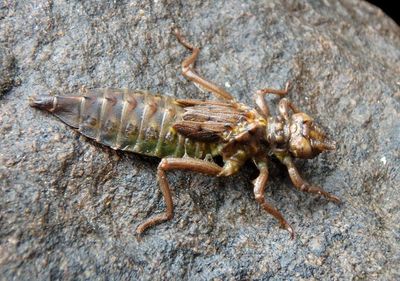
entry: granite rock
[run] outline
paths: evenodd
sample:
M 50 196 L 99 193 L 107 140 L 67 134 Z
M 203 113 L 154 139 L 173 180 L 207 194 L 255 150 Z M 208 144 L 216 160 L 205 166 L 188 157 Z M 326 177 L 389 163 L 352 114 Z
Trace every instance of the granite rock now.
M 399 171 L 400 157 L 400 28 L 377 8 L 359 0 L 217 1 L 187 1 L 155 0 L 148 4 L 137 1 L 81 1 L 36 0 L 32 1 L 2 1 L 0 9 L 0 280 L 84 279 L 89 280 L 163 280 L 180 279 L 203 280 L 303 280 L 380 280 L 399 279 L 400 249 Z M 257 173 L 250 163 L 235 177 L 220 179 L 184 172 L 171 172 L 168 177 L 174 188 L 175 216 L 173 220 L 151 229 L 139 240 L 134 235 L 135 227 L 147 217 L 163 210 L 165 206 L 156 182 L 157 159 L 115 151 L 82 137 L 51 115 L 28 107 L 27 97 L 39 94 L 74 95 L 81 87 L 94 88 L 106 87 L 140 89 L 182 98 L 210 98 L 180 75 L 180 63 L 188 54 L 170 33 L 172 25 L 180 27 L 189 40 L 202 48 L 197 67 L 198 71 L 224 87 L 243 103 L 253 104 L 253 92 L 264 87 L 282 88 L 288 80 L 293 83 L 289 98 L 302 109 L 315 117 L 338 143 L 338 150 L 309 161 L 297 161 L 306 178 L 340 197 L 344 203 L 337 205 L 294 190 L 283 167 L 273 160 L 266 196 L 285 216 L 298 233 L 294 241 L 255 202 L 250 183 Z M 277 99 L 272 97 L 268 100 L 275 109 Z

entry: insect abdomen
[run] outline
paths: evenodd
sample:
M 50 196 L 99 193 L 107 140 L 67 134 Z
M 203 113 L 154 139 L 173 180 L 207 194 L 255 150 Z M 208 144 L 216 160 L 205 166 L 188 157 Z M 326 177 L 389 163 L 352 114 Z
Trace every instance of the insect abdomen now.
M 42 108 L 51 112 L 67 124 L 75 128 L 84 135 L 112 148 L 160 157 L 170 156 L 181 157 L 185 152 L 189 155 L 195 157 L 203 157 L 206 153 L 210 153 L 210 145 L 192 141 L 179 135 L 172 127 L 173 123 L 183 114 L 183 108 L 176 104 L 173 98 L 166 96 L 153 95 L 145 92 L 113 89 L 102 89 L 94 91 L 88 95 L 67 97 L 68 96 L 41 96 L 31 99 L 31 106 Z

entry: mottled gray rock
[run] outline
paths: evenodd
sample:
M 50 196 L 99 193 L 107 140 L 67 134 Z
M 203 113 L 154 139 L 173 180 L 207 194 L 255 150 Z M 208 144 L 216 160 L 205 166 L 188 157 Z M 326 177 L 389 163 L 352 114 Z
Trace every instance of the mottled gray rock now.
M 15 79 L 16 72 L 15 65 L 15 58 L 9 50 L 10 49 L 4 47 L 0 45 L 0 99 L 3 94 L 4 94 L 8 92 L 14 86 L 16 86 Z
M 0 8 L 0 280 L 84 279 L 95 280 L 141 278 L 145 280 L 193 279 L 198 280 L 289 279 L 378 280 L 399 279 L 400 247 L 399 175 L 400 129 L 399 119 L 400 29 L 379 10 L 362 1 L 343 0 L 261 1 L 154 1 L 150 4 L 141 4 L 137 1 L 3 1 Z M 169 173 L 169 180 L 174 185 L 175 219 L 149 230 L 139 242 L 134 235 L 135 228 L 143 219 L 163 210 L 164 204 L 155 181 L 156 159 L 113 151 L 77 134 L 54 117 L 29 107 L 27 97 L 44 93 L 72 95 L 82 86 L 145 89 L 182 98 L 208 98 L 180 75 L 180 62 L 188 54 L 170 33 L 172 23 L 180 26 L 189 39 L 203 49 L 197 65 L 199 72 L 224 86 L 243 103 L 252 104 L 254 90 L 268 86 L 281 89 L 287 80 L 292 82 L 291 98 L 299 107 L 313 116 L 329 130 L 339 144 L 336 153 L 328 153 L 310 161 L 298 161 L 305 177 L 340 197 L 344 203 L 339 206 L 294 190 L 282 166 L 273 162 L 267 193 L 268 199 L 280 209 L 297 232 L 296 240 L 290 240 L 288 233 L 278 228 L 276 221 L 261 210 L 254 200 L 250 180 L 256 176 L 256 171 L 249 163 L 238 176 L 221 180 L 184 172 Z

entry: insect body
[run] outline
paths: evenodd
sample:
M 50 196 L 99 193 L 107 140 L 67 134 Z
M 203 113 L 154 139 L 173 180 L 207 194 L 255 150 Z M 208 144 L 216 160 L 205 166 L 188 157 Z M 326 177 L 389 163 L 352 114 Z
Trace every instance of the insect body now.
M 146 92 L 114 89 L 93 90 L 82 96 L 65 97 L 61 96 L 40 96 L 31 98 L 29 105 L 50 111 L 64 122 L 78 130 L 82 134 L 114 149 L 129 151 L 162 158 L 157 170 L 157 178 L 166 203 L 166 211 L 148 219 L 138 226 L 137 233 L 141 233 L 151 226 L 173 218 L 173 203 L 165 172 L 174 169 L 189 170 L 215 176 L 229 176 L 236 173 L 247 160 L 252 160 L 261 173 L 253 182 L 255 198 L 262 207 L 279 221 L 281 227 L 289 231 L 293 239 L 295 233 L 280 212 L 265 200 L 264 192 L 268 178 L 268 155 L 275 155 L 287 168 L 290 177 L 295 187 L 301 191 L 318 194 L 338 203 L 339 199 L 320 188 L 309 184 L 302 179 L 293 162 L 293 158 L 311 158 L 326 150 L 334 150 L 334 145 L 309 116 L 298 109 L 286 98 L 282 98 L 279 103 L 279 116 L 273 117 L 264 98 L 266 94 L 286 95 L 288 91 L 288 83 L 285 90 L 265 89 L 256 92 L 256 110 L 238 102 L 225 90 L 199 76 L 193 69 L 193 65 L 199 53 L 199 49 L 186 42 L 179 32 L 175 31 L 178 41 L 193 53 L 182 62 L 182 71 L 184 76 L 206 90 L 214 94 L 219 100 L 215 101 L 187 100 L 176 99 L 165 96 L 153 95 Z M 222 157 L 224 163 L 222 167 L 209 160 L 218 155 Z

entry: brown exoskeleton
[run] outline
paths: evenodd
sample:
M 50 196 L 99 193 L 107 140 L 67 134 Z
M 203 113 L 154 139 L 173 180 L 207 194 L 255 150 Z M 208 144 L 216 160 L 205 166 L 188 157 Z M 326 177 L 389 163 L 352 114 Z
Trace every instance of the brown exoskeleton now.
M 31 98 L 30 102 L 31 106 L 42 108 L 51 112 L 86 136 L 113 148 L 162 158 L 157 170 L 157 178 L 166 203 L 166 211 L 148 219 L 138 226 L 137 233 L 141 233 L 152 226 L 171 219 L 173 215 L 173 203 L 165 171 L 177 169 L 188 170 L 218 177 L 234 175 L 247 160 L 252 160 L 260 172 L 258 177 L 253 181 L 255 198 L 262 207 L 279 221 L 281 227 L 287 230 L 294 238 L 294 231 L 279 211 L 265 200 L 264 193 L 268 178 L 268 157 L 273 154 L 286 166 L 290 177 L 295 187 L 301 191 L 318 194 L 334 202 L 339 202 L 338 198 L 318 187 L 311 185 L 302 179 L 293 161 L 294 158 L 313 158 L 323 151 L 335 149 L 335 144 L 330 141 L 310 116 L 302 112 L 284 97 L 288 92 L 289 83 L 284 90 L 264 89 L 257 91 L 255 101 L 258 108 L 254 109 L 238 102 L 226 91 L 201 77 L 194 71 L 193 67 L 200 50 L 189 43 L 175 29 L 175 34 L 179 42 L 193 53 L 182 62 L 182 72 L 185 77 L 216 96 L 220 101 L 183 100 L 136 91 L 112 89 L 95 90 L 82 96 L 42 96 Z M 279 104 L 279 116 L 272 117 L 264 97 L 268 94 L 274 94 L 281 97 Z M 225 163 L 222 167 L 214 163 L 211 158 L 220 155 Z

